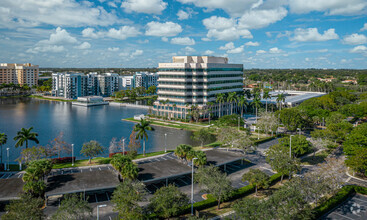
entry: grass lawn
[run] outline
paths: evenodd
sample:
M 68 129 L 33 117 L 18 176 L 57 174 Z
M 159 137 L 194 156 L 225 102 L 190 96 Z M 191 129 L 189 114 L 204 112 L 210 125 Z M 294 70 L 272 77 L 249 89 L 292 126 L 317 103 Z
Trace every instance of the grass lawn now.
M 329 155 L 329 151 L 327 150 L 325 150 L 318 153 L 317 152 L 314 158 L 313 153 L 306 157 L 301 160 L 302 165 L 317 165 L 317 164 L 325 162 L 325 158 Z
M 172 128 L 177 129 L 193 131 L 196 131 L 201 129 L 205 127 L 198 125 L 186 124 L 169 121 L 160 121 L 152 119 L 150 119 L 152 125 L 154 125 L 159 126 Z M 127 119 L 122 119 L 124 120 L 138 123 L 139 122 L 141 121 L 137 120 L 133 119 L 135 118 L 125 118 Z
M 80 160 L 76 160 L 74 163 L 74 167 L 79 167 L 88 166 L 92 166 L 105 164 L 109 164 L 111 159 L 112 158 L 104 157 L 97 157 L 92 159 L 91 164 L 89 164 L 89 160 L 88 159 Z M 145 157 L 141 154 L 137 155 L 138 156 L 134 159 L 139 159 L 143 158 L 160 155 L 165 154 L 165 152 L 164 151 L 160 151 L 158 152 L 146 153 L 146 155 Z M 72 164 L 73 163 L 61 163 L 59 164 L 54 164 L 52 169 L 67 168 L 73 167 Z M 170 152 L 174 152 L 172 151 L 167 151 L 167 153 Z

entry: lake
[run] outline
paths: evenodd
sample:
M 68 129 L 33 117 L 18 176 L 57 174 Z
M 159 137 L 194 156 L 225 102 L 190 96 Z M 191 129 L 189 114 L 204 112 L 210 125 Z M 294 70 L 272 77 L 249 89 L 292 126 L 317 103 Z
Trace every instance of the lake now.
M 10 148 L 10 161 L 12 162 L 19 157 L 20 151 L 26 147 L 14 148 L 15 142 L 13 139 L 21 128 L 25 128 L 34 127 L 33 131 L 39 134 L 40 145 L 45 146 L 61 132 L 64 132 L 64 141 L 74 144 L 74 155 L 79 159 L 86 158 L 79 153 L 82 147 L 83 143 L 93 140 L 100 142 L 105 147 L 105 151 L 102 156 L 108 156 L 108 147 L 111 140 L 114 137 L 118 138 L 125 137 L 125 147 L 129 142 L 129 137 L 133 129 L 134 123 L 120 120 L 121 119 L 148 113 L 146 109 L 128 107 L 112 106 L 107 105 L 90 107 L 74 106 L 67 102 L 50 101 L 31 98 L 8 98 L 4 99 L 0 99 L 0 133 L 5 133 L 8 137 L 7 143 L 3 148 L 3 161 L 7 161 L 6 154 L 6 148 Z M 167 149 L 175 149 L 176 146 L 183 143 L 188 144 L 193 144 L 190 131 L 167 128 L 154 126 L 155 131 L 148 131 L 149 139 L 146 144 L 146 152 L 152 152 L 164 150 L 165 143 L 164 134 L 167 133 Z M 29 147 L 36 145 L 34 142 L 29 142 Z M 142 147 L 138 152 L 142 154 Z

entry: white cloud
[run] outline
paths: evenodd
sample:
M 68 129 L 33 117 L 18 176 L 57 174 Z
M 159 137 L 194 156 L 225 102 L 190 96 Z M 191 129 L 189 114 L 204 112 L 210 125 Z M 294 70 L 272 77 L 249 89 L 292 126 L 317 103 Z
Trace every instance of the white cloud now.
M 188 46 L 184 48 L 183 47 L 183 51 L 184 51 L 186 55 L 191 54 L 197 51 L 193 48 Z
M 230 41 L 236 40 L 241 37 L 244 38 L 251 38 L 253 37 L 250 31 L 246 29 L 241 28 L 240 29 L 236 23 L 236 21 L 230 18 L 226 18 L 222 17 L 213 16 L 211 17 L 203 20 L 203 22 L 204 26 L 208 29 L 207 38 L 209 39 L 213 38 L 217 40 L 221 40 Z
M 187 45 L 195 45 L 195 40 L 191 38 L 187 37 L 182 37 L 184 38 L 178 37 L 176 38 L 172 38 L 171 40 L 171 44 Z
M 92 38 L 96 39 L 100 37 L 100 36 L 96 33 L 94 28 L 87 28 L 82 31 L 82 35 L 83 37 Z
M 114 12 L 109 13 L 102 7 L 97 7 L 93 4 L 89 4 L 85 1 L 83 2 L 79 2 L 75 0 L 2 0 L 0 10 L 0 27 L 30 27 L 39 26 L 46 24 L 57 26 L 70 26 L 77 27 L 93 25 L 106 26 L 118 23 L 123 23 L 127 21 L 119 18 L 117 16 Z
M 162 1 L 163 0 L 127 0 L 123 2 L 122 1 L 121 7 L 124 8 L 125 12 L 131 13 L 134 12 L 150 14 L 161 14 L 163 10 L 167 7 L 168 4 L 167 3 Z
M 219 49 L 222 50 L 228 50 L 236 48 L 235 47 L 233 42 L 230 42 L 226 44 L 225 45 L 220 47 Z
M 259 42 L 254 42 L 250 41 L 244 44 L 247 46 L 259 46 L 260 45 Z
M 242 53 L 244 51 L 244 47 L 242 44 L 242 46 L 232 49 L 226 51 L 226 53 L 233 54 Z
M 354 34 L 345 36 L 343 40 L 343 43 L 351 45 L 356 45 L 363 44 L 367 43 L 367 37 L 365 35 L 361 34 L 356 34 L 356 33 Z
M 360 46 L 357 46 L 350 50 L 350 53 L 358 53 L 362 54 L 367 55 L 367 47 L 363 45 L 358 45 Z
M 82 50 L 91 48 L 91 44 L 87 42 L 83 42 L 83 43 L 77 46 L 74 47 L 77 49 L 81 49 Z
M 96 38 L 108 37 L 121 40 L 124 40 L 130 37 L 134 37 L 139 35 L 141 34 L 137 28 L 136 27 L 128 26 L 122 26 L 118 29 L 112 28 L 110 29 L 106 32 L 102 31 L 97 32 L 96 33 L 94 28 L 87 28 L 82 31 L 83 38 L 84 37 L 91 38 L 98 39 Z
M 132 51 L 125 51 L 120 53 L 119 56 L 124 57 L 128 60 L 135 58 L 137 56 L 141 56 L 144 52 L 143 50 L 137 49 L 136 50 L 131 52 Z
M 269 53 L 275 54 L 284 52 L 282 50 L 277 48 L 278 47 L 273 47 L 275 48 L 270 48 L 269 51 Z
M 116 30 L 118 29 L 111 28 L 106 34 L 106 36 L 117 39 L 124 40 L 130 37 L 134 37 L 140 34 L 141 34 L 137 28 L 130 26 L 123 26 L 119 28 L 121 29 Z
M 164 42 L 168 42 L 169 39 L 167 37 L 163 37 L 160 39 Z
M 280 7 L 275 9 L 253 10 L 249 11 L 242 15 L 238 23 L 240 28 L 245 29 L 257 29 L 261 28 L 266 27 L 271 24 L 281 20 L 287 15 L 287 11 L 284 7 Z
M 310 28 L 306 29 L 298 28 L 294 31 L 294 36 L 290 39 L 294 41 L 304 42 L 321 41 L 325 41 L 330 40 L 337 39 L 340 37 L 335 33 L 335 29 L 331 28 L 323 32 L 323 34 L 321 34 L 319 33 L 317 28 Z
M 26 52 L 31 53 L 38 54 L 36 53 L 43 52 L 49 52 L 56 53 L 61 52 L 65 50 L 64 46 L 50 45 L 45 45 L 43 46 L 37 46 L 33 48 L 27 50 Z
M 190 14 L 182 10 L 179 10 L 177 14 L 178 18 L 178 20 L 185 20 L 189 18 Z
M 212 55 L 216 52 L 209 50 L 207 50 L 203 53 L 206 55 Z
M 138 49 L 134 51 L 131 55 L 132 57 L 139 56 L 143 54 L 143 50 L 140 50 Z
M 110 47 L 109 46 L 108 51 L 114 52 L 119 51 L 120 48 L 116 47 Z
M 258 50 L 257 49 L 256 54 L 263 54 L 268 53 L 264 50 Z
M 305 60 L 307 62 L 311 61 L 310 60 L 310 58 L 306 57 Z
M 140 44 L 145 44 L 149 43 L 149 40 L 147 39 L 143 40 L 138 40 L 137 42 Z
M 115 2 L 109 2 L 107 3 L 110 7 L 117 8 L 117 4 L 116 6 Z
M 205 38 L 201 38 L 201 40 L 207 42 L 211 41 L 212 40 L 206 37 Z
M 367 29 L 367 23 L 363 24 L 365 25 L 359 30 L 362 31 L 366 31 Z
M 312 11 L 316 11 L 325 12 L 326 15 L 348 15 L 365 14 L 367 6 L 367 1 L 363 0 L 347 0 L 349 1 L 343 0 L 293 0 L 289 1 L 290 11 L 296 13 L 308 13 Z
M 77 43 L 77 39 L 76 38 L 71 36 L 66 30 L 59 27 L 57 27 L 54 33 L 51 34 L 48 40 L 43 40 L 39 41 L 39 44 L 69 44 L 67 43 L 72 44 Z
M 180 33 L 182 32 L 182 28 L 179 24 L 171 22 L 160 23 L 158 22 L 152 21 L 147 24 L 145 35 L 150 36 L 168 37 L 175 36 Z
M 244 11 L 251 9 L 255 9 L 259 7 L 259 6 L 263 4 L 263 0 L 178 0 L 179 2 L 184 3 L 191 3 L 198 7 L 202 7 L 210 10 L 217 9 L 222 9 L 231 15 L 236 17 L 242 15 Z

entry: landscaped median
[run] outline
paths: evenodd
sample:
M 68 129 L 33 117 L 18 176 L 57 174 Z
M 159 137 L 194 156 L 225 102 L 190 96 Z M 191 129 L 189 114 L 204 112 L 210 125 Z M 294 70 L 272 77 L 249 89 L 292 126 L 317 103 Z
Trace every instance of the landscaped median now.
M 150 120 L 152 125 L 166 127 L 183 130 L 196 131 L 197 131 L 201 129 L 206 127 L 205 126 L 193 124 L 177 122 L 168 121 L 164 121 L 152 119 L 148 119 Z M 121 119 L 123 120 L 138 123 L 141 121 L 133 118 L 127 118 L 125 119 Z

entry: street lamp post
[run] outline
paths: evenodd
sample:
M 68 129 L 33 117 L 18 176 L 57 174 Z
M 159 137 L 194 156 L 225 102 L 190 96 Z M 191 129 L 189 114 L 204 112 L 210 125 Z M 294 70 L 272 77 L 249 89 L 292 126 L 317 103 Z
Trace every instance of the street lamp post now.
M 11 170 L 9 168 L 9 149 L 11 148 L 6 148 L 7 152 L 7 171 Z
M 167 140 L 166 142 L 167 137 L 167 133 L 165 133 L 165 154 L 167 151 Z
M 125 155 L 125 137 L 123 140 L 123 155 Z
M 210 112 L 209 114 L 209 126 L 210 124 Z
M 260 137 L 260 129 L 261 128 L 257 127 L 258 131 L 257 130 L 258 136 L 258 141 L 260 139 L 259 135 Z
M 197 158 L 193 158 L 192 161 L 192 180 L 191 195 L 191 215 L 193 215 L 193 206 L 194 200 L 193 196 L 194 192 L 194 160 L 199 159 Z
M 99 208 L 105 207 L 108 205 L 104 204 L 102 205 L 98 205 L 97 208 L 97 220 L 99 220 Z
M 299 131 L 299 135 L 301 135 L 301 128 L 297 128 L 297 131 Z
M 72 148 L 72 166 L 74 166 L 74 144 L 71 144 Z
M 291 146 L 292 136 L 293 136 L 295 135 L 290 135 L 290 154 L 289 152 L 290 158 L 292 158 L 291 153 Z

